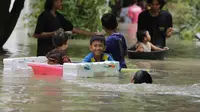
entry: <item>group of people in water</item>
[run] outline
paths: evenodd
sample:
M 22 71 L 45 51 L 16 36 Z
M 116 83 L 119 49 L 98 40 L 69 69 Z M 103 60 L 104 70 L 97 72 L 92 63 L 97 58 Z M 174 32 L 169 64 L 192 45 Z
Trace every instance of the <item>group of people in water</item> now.
M 56 64 L 71 63 L 70 57 L 66 53 L 67 47 L 68 49 L 68 44 L 69 34 L 66 33 L 66 31 L 71 31 L 75 33 L 91 36 L 89 48 L 91 52 L 83 59 L 83 62 L 91 62 L 114 61 L 119 61 L 120 65 L 120 68 L 127 68 L 125 60 L 126 53 L 127 47 L 125 39 L 123 35 L 116 30 L 118 26 L 117 18 L 113 14 L 109 13 L 104 14 L 101 19 L 102 26 L 105 31 L 109 36 L 106 39 L 101 33 L 97 32 L 91 32 L 79 29 L 74 27 L 72 23 L 66 19 L 63 15 L 56 11 L 62 9 L 62 0 L 46 0 L 45 5 L 45 10 L 39 15 L 34 35 L 34 37 L 38 39 L 37 50 L 37 56 L 46 56 L 48 60 L 48 64 Z M 172 21 L 171 14 L 165 11 L 161 10 L 163 6 L 164 0 L 146 0 L 150 5 L 151 9 L 143 11 L 139 14 L 138 29 L 137 35 L 138 41 L 136 45 L 136 52 L 149 52 L 152 50 L 162 50 L 169 49 L 165 45 L 165 41 L 162 43 L 165 38 L 171 37 L 172 29 Z M 145 71 L 140 70 L 133 76 L 131 82 L 138 83 L 146 82 L 147 83 L 152 83 L 152 79 L 149 73 Z

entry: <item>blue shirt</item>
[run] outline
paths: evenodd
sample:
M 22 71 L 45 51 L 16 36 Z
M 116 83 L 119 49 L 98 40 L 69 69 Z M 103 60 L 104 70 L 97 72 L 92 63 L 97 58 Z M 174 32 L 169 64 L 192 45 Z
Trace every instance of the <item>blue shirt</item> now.
M 113 33 L 113 34 L 109 36 L 106 40 L 106 51 L 104 52 L 111 54 L 112 56 L 115 61 L 119 61 L 121 69 L 122 68 L 127 68 L 126 63 L 124 58 L 126 54 L 127 48 L 126 42 L 124 36 L 122 34 L 118 33 Z
M 83 62 L 97 62 L 94 57 L 94 53 L 92 52 L 88 54 L 83 60 Z M 101 62 L 106 61 L 115 61 L 113 59 L 109 54 L 103 53 L 101 58 Z

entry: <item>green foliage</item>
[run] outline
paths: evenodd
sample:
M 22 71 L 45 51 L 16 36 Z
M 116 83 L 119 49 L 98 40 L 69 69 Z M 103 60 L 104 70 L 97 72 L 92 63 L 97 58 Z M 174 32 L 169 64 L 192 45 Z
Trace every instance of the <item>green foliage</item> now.
M 28 21 L 25 25 L 26 27 L 31 28 L 35 27 L 37 20 L 38 17 L 41 12 L 43 11 L 44 7 L 44 0 L 33 0 L 35 1 L 30 1 L 30 5 L 31 9 L 30 8 L 30 13 L 26 14 L 25 13 L 24 19 L 28 20 Z
M 195 34 L 195 33 L 200 32 L 200 2 L 197 0 L 169 0 L 166 8 L 171 12 L 173 17 L 173 21 L 174 25 L 177 30 L 178 33 L 182 39 L 193 39 Z
M 90 31 L 101 31 L 102 29 L 101 23 L 100 19 L 103 14 L 110 11 L 111 10 L 106 4 L 106 0 L 63 0 L 63 10 L 59 12 L 61 12 L 69 21 L 71 21 L 74 26 L 78 28 L 84 29 Z M 28 23 L 25 25 L 30 28 L 34 28 L 36 24 L 37 20 L 37 18 L 39 15 L 44 9 L 44 4 L 45 0 L 35 0 L 30 3 L 30 5 L 32 12 L 28 14 L 27 13 L 24 19 L 28 19 Z
M 90 31 L 97 31 L 97 30 L 101 31 L 102 29 L 100 18 L 103 14 L 109 11 L 110 11 L 110 9 L 106 4 L 106 0 L 63 0 L 64 5 L 64 9 L 60 12 L 65 15 L 66 18 L 72 22 L 75 27 L 83 29 Z M 168 11 L 172 13 L 174 26 L 176 30 L 175 32 L 182 38 L 180 39 L 191 39 L 193 38 L 195 33 L 200 32 L 200 4 L 199 0 L 168 0 L 167 4 L 164 8 L 168 10 Z M 28 19 L 28 24 L 27 22 L 26 26 L 33 29 L 32 32 L 34 29 L 36 24 L 37 18 L 44 8 L 44 4 L 45 0 L 32 0 L 30 4 L 31 8 L 32 11 L 28 14 L 26 14 L 25 19 Z M 114 2 L 114 0 L 111 1 Z

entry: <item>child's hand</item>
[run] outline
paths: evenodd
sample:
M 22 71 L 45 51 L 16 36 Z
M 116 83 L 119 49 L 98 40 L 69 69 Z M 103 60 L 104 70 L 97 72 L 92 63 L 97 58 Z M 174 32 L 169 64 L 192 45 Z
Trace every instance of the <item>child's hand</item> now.
M 164 47 L 164 50 L 169 50 L 169 48 L 168 47 Z

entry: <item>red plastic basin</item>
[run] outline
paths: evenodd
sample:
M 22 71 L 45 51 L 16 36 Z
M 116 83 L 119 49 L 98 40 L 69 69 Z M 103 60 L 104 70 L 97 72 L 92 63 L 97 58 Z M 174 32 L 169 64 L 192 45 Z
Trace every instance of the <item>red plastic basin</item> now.
M 61 65 L 51 65 L 43 63 L 28 63 L 28 66 L 32 67 L 32 69 L 35 75 L 63 75 L 63 66 Z

